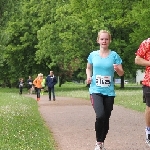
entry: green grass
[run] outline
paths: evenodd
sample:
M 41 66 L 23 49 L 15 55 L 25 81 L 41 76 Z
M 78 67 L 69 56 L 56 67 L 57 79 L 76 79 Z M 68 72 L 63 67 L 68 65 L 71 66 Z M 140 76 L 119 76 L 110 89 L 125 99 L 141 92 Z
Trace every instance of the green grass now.
M 145 108 L 145 104 L 143 102 L 142 90 L 141 88 L 139 89 L 140 88 L 132 89 L 127 89 L 129 88 L 122 90 L 116 90 L 116 94 L 115 103 L 116 105 L 120 105 L 126 108 L 127 108 L 138 111 L 143 112 L 144 112 Z
M 124 89 L 120 89 L 120 88 L 117 84 L 115 88 L 116 90 L 115 105 L 120 105 L 126 108 L 127 108 L 138 111 L 143 112 L 144 112 L 145 108 L 145 104 L 143 103 L 142 96 L 142 90 L 141 85 L 131 84 L 127 84 Z M 56 96 L 63 96 L 81 98 L 88 100 L 89 100 L 89 96 L 88 87 L 84 87 L 86 86 L 83 84 L 68 83 L 63 85 L 61 86 L 63 87 L 58 87 L 58 85 L 57 85 L 55 90 L 56 92 Z
M 5 150 L 48 150 L 46 149 L 52 150 L 56 150 L 56 145 L 52 135 L 49 131 L 48 127 L 45 126 L 45 123 L 40 114 L 38 110 L 38 106 L 36 101 L 30 98 L 25 97 L 19 95 L 19 89 L 13 88 L 0 88 L 0 136 L 0 149 Z M 145 106 L 142 101 L 142 90 L 141 86 L 133 85 L 126 85 L 125 89 L 121 89 L 116 85 L 116 92 L 115 105 L 119 105 L 137 111 L 144 112 Z M 89 100 L 89 95 L 88 88 L 83 84 L 70 83 L 62 84 L 62 87 L 55 86 L 55 92 L 56 96 L 70 97 L 74 97 Z M 23 93 L 27 93 L 27 89 L 23 89 Z
M 84 87 L 86 86 L 83 84 L 69 83 L 65 83 L 67 84 L 63 84 L 62 87 L 58 87 L 58 84 L 55 88 L 56 94 L 56 96 L 71 97 L 81 98 L 85 99 L 89 99 L 89 96 L 88 87 Z
M 45 125 L 44 121 L 41 117 L 39 112 L 37 102 L 30 98 L 28 98 L 21 96 L 17 93 L 5 93 L 0 92 L 0 125 L 0 149 L 3 150 L 47 150 L 47 149 L 51 150 L 55 150 L 55 143 L 48 128 Z M 3 90 L 6 91 L 11 89 Z
M 145 104 L 143 103 L 142 96 L 142 90 L 141 85 L 131 84 L 125 84 L 125 88 L 124 89 L 120 89 L 120 85 L 116 85 L 115 88 L 116 90 L 115 105 L 120 105 L 124 107 L 138 111 L 144 112 L 145 108 Z M 85 86 L 85 84 L 70 83 L 70 82 L 62 85 L 62 87 L 58 87 L 58 83 L 55 87 L 55 90 L 56 96 L 70 97 L 81 98 L 88 100 L 89 100 L 89 96 L 88 87 Z M 5 89 L 0 89 L 0 91 L 7 92 L 13 92 L 18 93 L 19 90 L 15 88 L 16 89 L 3 88 Z M 27 89 L 24 89 L 23 93 L 27 93 Z

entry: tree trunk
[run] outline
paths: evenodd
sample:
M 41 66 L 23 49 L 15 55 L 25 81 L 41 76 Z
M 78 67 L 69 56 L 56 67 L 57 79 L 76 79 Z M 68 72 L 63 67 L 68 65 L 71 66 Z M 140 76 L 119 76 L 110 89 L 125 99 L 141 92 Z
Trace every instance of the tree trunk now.
M 119 88 L 124 88 L 124 76 L 121 76 L 121 87 Z
M 60 88 L 63 82 L 63 78 L 61 77 L 59 77 L 59 86 Z

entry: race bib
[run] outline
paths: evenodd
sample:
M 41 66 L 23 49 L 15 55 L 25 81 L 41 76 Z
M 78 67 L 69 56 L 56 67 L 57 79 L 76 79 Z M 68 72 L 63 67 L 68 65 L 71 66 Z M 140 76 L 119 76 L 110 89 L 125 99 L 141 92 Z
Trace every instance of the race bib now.
M 111 76 L 106 76 L 96 75 L 96 85 L 102 87 L 109 87 L 111 82 Z

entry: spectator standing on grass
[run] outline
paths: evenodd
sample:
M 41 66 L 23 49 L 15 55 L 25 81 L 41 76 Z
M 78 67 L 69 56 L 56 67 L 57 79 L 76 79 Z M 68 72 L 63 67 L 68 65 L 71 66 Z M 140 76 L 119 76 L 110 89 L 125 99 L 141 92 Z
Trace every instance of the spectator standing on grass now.
M 50 73 L 47 77 L 46 80 L 46 84 L 48 88 L 49 101 L 51 101 L 51 92 L 53 96 L 53 100 L 55 101 L 56 100 L 55 97 L 55 92 L 54 87 L 57 82 L 57 80 L 55 76 L 54 75 L 53 71 L 50 71 Z
M 37 100 L 38 102 L 40 99 L 40 94 L 42 86 L 42 83 L 41 85 L 43 78 L 43 74 L 41 73 L 39 73 L 37 78 L 35 78 L 34 82 L 33 80 L 33 84 L 34 84 L 36 88 Z
M 23 78 L 20 78 L 19 81 L 19 93 L 21 96 L 23 89 L 23 87 L 24 83 Z
M 94 150 L 105 150 L 104 146 L 104 142 L 107 134 L 109 130 L 109 119 L 111 115 L 111 112 L 113 109 L 114 100 L 115 96 L 114 83 L 113 79 L 115 70 L 119 76 L 122 76 L 124 73 L 122 66 L 122 61 L 120 57 L 116 52 L 109 49 L 109 45 L 111 41 L 111 34 L 108 32 L 110 31 L 102 30 L 98 33 L 97 42 L 100 46 L 100 49 L 92 52 L 89 55 L 87 59 L 87 66 L 86 70 L 87 78 L 87 84 L 90 84 L 89 90 L 90 94 L 91 102 L 93 106 L 94 110 L 96 114 L 95 128 L 96 134 L 96 145 Z
M 32 91 L 33 81 L 30 75 L 27 81 L 27 84 L 28 94 L 32 94 Z
M 143 90 L 143 102 L 146 103 L 145 114 L 145 120 L 146 126 L 145 130 L 146 138 L 146 142 L 150 147 L 150 38 L 146 39 L 140 44 L 140 45 L 136 53 L 135 62 L 135 64 L 137 64 L 141 66 L 145 66 L 145 74 L 144 78 L 142 82 L 143 88 L 142 86 Z

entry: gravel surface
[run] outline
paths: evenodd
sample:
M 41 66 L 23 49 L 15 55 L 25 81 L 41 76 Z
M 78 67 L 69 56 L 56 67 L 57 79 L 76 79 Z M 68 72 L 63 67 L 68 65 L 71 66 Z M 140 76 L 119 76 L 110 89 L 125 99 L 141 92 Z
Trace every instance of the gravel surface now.
M 86 100 L 74 98 L 62 97 L 56 97 L 56 101 L 48 101 L 48 95 L 43 95 L 38 103 L 40 112 L 46 123 L 50 129 L 53 134 L 56 141 L 58 145 L 58 150 L 94 150 L 95 142 L 95 133 L 94 129 L 95 119 L 95 114 L 90 102 Z M 145 143 L 145 134 L 144 130 L 145 126 L 144 117 L 144 113 L 134 111 L 118 106 L 114 105 L 114 109 L 111 116 L 110 121 L 110 130 L 106 138 L 105 142 L 105 146 L 106 150 L 150 150 L 150 148 Z M 27 95 L 35 99 L 36 99 L 36 95 Z

